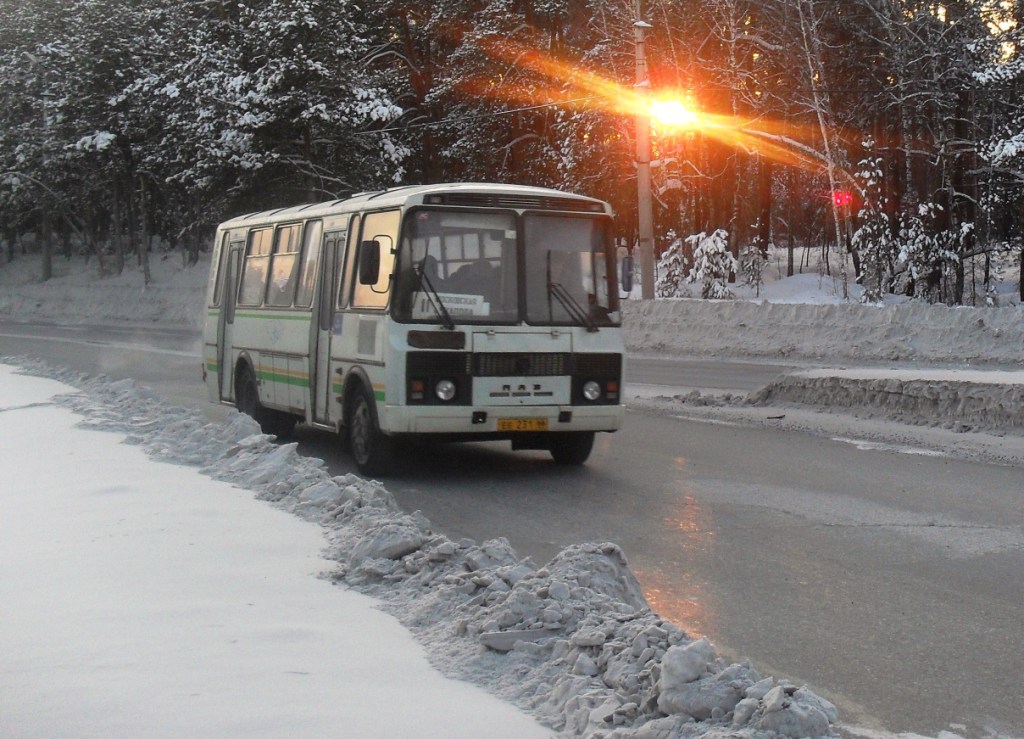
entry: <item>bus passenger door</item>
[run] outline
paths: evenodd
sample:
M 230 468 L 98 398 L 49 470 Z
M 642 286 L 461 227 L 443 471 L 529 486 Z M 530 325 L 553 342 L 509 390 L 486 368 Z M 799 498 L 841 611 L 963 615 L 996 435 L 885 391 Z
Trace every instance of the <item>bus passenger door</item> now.
M 335 316 L 339 283 L 338 274 L 343 263 L 342 254 L 346 238 L 346 231 L 337 231 L 325 234 L 322 261 L 323 268 L 317 303 L 319 307 L 314 353 L 315 357 L 313 408 L 312 416 L 314 421 L 326 424 L 331 422 L 330 413 L 332 376 L 330 362 L 331 339 Z
M 219 372 L 220 400 L 231 399 L 233 391 L 233 327 L 237 298 L 238 282 L 245 245 L 245 241 L 232 241 L 227 252 L 222 272 L 224 276 L 222 304 L 217 331 L 217 355 Z

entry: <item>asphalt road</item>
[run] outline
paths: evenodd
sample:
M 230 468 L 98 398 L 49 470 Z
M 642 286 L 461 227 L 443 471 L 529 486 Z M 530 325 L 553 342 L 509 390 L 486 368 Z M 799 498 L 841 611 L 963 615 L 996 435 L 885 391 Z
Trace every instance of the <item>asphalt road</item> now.
M 514 453 L 500 443 L 438 446 L 406 460 L 386 484 L 403 508 L 423 511 L 437 529 L 456 539 L 507 537 L 519 552 L 541 565 L 566 545 L 583 541 L 614 541 L 623 547 L 654 608 L 695 634 L 706 634 L 729 656 L 750 659 L 761 672 L 806 685 L 839 704 L 842 722 L 882 731 L 933 735 L 948 729 L 964 736 L 1024 736 L 1024 497 L 1021 470 L 932 456 L 863 448 L 819 436 L 629 412 L 622 432 L 600 436 L 590 463 L 582 469 L 559 468 L 543 453 Z M 30 355 L 92 373 L 135 378 L 173 402 L 202 409 L 212 417 L 223 417 L 227 409 L 207 404 L 199 379 L 198 338 L 185 332 L 124 332 L 0 324 L 0 355 Z M 627 382 L 744 391 L 759 387 L 786 368 L 758 363 L 630 358 Z M 300 428 L 300 450 L 324 458 L 335 475 L 354 470 L 332 435 Z

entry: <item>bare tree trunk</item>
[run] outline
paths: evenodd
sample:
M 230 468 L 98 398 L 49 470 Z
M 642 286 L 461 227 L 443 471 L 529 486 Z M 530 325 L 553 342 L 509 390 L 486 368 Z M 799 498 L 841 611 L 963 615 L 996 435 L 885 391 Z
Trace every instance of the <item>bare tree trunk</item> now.
M 65 226 L 61 230 L 62 248 L 63 256 L 66 261 L 70 261 L 72 254 L 71 233 L 71 229 Z
M 124 268 L 124 249 L 122 239 L 123 215 L 122 199 L 123 195 L 120 180 L 115 176 L 113 187 L 112 220 L 110 236 L 114 254 L 115 274 L 121 275 Z
M 787 276 L 791 278 L 794 274 L 794 262 L 795 242 L 793 230 L 790 228 L 788 233 L 787 248 Z
M 838 150 L 835 140 L 835 132 L 832 121 L 830 101 L 822 47 L 815 10 L 815 0 L 798 0 L 797 8 L 800 21 L 802 45 L 812 94 L 814 111 L 821 136 L 830 191 L 835 192 L 841 188 L 838 178 Z M 840 271 L 843 300 L 850 298 L 846 265 L 846 251 L 842 248 L 843 240 L 842 228 L 843 218 L 834 196 L 830 200 L 837 250 L 840 254 Z M 826 270 L 831 269 L 826 258 Z
M 41 249 L 41 281 L 45 282 L 51 279 L 53 274 L 53 255 L 52 232 L 49 216 L 44 214 L 40 223 L 39 234 Z
M 139 258 L 143 273 L 144 283 L 147 287 L 151 282 L 150 259 L 151 227 L 151 220 L 149 214 L 148 189 L 145 177 L 140 179 L 140 201 L 142 224 L 141 242 L 139 248 Z
M 13 228 L 6 228 L 5 234 L 7 262 L 10 263 L 14 261 L 17 241 L 17 231 Z
M 1019 297 L 1022 302 L 1024 302 L 1024 248 L 1022 248 L 1020 252 L 1019 269 Z
M 768 257 L 768 246 L 771 239 L 771 228 L 773 200 L 772 195 L 772 163 L 765 155 L 758 158 L 759 168 L 759 211 L 757 239 L 759 248 L 764 258 Z M 792 267 L 792 258 L 790 254 L 790 270 Z
M 1018 243 L 1019 253 L 1019 292 L 1020 300 L 1024 303 L 1024 238 Z M 1019 217 L 1024 222 L 1024 188 L 1018 196 L 1018 209 Z

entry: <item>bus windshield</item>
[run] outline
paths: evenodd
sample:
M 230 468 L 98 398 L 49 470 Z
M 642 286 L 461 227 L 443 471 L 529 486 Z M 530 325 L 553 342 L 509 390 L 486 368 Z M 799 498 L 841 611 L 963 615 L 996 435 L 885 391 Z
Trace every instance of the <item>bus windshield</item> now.
M 416 210 L 407 218 L 401 242 L 393 306 L 397 320 L 441 323 L 450 327 L 456 323 L 514 324 L 524 320 L 531 325 L 583 325 L 592 328 L 617 322 L 617 290 L 609 291 L 608 277 L 615 275 L 613 256 L 607 248 L 605 219 L 531 213 L 522 216 L 521 228 L 515 213 L 433 209 Z M 525 305 L 520 301 L 520 283 L 525 287 Z M 520 234 L 524 241 L 520 250 Z
M 617 311 L 617 290 L 609 291 L 609 275 L 614 279 L 614 264 L 608 261 L 613 258 L 606 247 L 606 221 L 591 218 L 551 215 L 536 213 L 524 217 L 524 233 L 527 246 L 526 282 L 527 323 L 538 325 L 582 324 L 591 328 L 612 323 L 612 311 Z

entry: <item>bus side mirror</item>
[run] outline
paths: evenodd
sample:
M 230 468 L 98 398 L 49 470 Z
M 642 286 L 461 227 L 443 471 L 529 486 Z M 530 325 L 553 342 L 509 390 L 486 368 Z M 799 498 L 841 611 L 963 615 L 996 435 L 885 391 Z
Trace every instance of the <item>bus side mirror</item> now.
M 358 273 L 359 283 L 365 285 L 374 285 L 379 281 L 380 263 L 380 256 L 381 246 L 379 241 L 373 240 L 369 241 L 362 241 L 359 246 L 358 261 L 359 266 Z
M 634 264 L 633 256 L 628 254 L 622 258 L 621 265 L 621 283 L 623 292 L 628 295 L 633 290 Z

